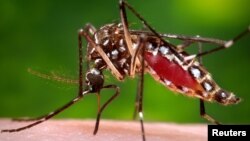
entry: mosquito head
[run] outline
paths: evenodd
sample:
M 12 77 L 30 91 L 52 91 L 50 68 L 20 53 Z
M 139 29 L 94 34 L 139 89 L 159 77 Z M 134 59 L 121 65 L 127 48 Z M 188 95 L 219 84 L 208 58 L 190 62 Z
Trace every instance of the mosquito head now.
M 91 92 L 99 92 L 101 88 L 102 88 L 104 83 L 104 79 L 103 75 L 101 71 L 95 68 L 93 68 L 89 70 L 86 74 L 86 79 L 85 77 L 86 81 L 87 85 L 88 85 Z
M 236 97 L 233 93 L 224 91 L 225 90 L 219 90 L 219 91 L 215 93 L 214 98 L 216 101 L 224 105 L 236 104 L 240 102 L 240 98 Z

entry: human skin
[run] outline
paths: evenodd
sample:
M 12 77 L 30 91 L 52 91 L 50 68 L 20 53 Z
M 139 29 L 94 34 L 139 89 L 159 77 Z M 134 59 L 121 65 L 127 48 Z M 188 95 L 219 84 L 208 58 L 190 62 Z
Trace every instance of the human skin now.
M 101 120 L 99 130 L 97 135 L 93 135 L 93 133 L 95 122 L 94 120 L 86 120 L 64 119 L 58 120 L 50 120 L 36 126 L 23 131 L 11 133 L 0 133 L 0 141 L 58 141 L 108 141 L 138 141 L 142 140 L 139 122 L 133 121 L 121 121 L 105 120 Z M 204 124 L 186 124 L 164 123 L 154 123 L 156 122 L 149 123 L 145 123 L 146 139 L 148 141 L 182 141 L 186 140 L 199 141 L 207 141 L 207 126 Z M 14 122 L 7 119 L 0 119 L 0 129 L 17 128 L 26 125 L 31 122 Z

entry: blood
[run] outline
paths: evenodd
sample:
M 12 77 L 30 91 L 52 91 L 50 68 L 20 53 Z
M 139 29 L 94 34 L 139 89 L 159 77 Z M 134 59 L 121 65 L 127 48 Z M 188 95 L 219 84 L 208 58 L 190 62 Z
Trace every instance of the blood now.
M 191 89 L 199 91 L 201 88 L 200 84 L 193 78 L 189 72 L 184 70 L 180 65 L 175 62 L 171 61 L 165 57 L 160 54 L 154 55 L 153 54 L 149 52 L 145 52 L 145 59 L 147 63 L 156 73 L 160 78 L 160 79 L 165 80 L 171 81 L 174 85 L 179 86 L 184 86 Z

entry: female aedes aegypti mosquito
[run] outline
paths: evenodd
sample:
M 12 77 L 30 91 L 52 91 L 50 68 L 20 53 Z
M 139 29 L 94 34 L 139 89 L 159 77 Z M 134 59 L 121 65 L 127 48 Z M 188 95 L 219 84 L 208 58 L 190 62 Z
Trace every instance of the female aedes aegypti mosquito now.
M 201 57 L 208 54 L 231 47 L 234 43 L 244 36 L 250 31 L 250 27 L 231 40 L 226 41 L 212 38 L 195 37 L 183 36 L 179 35 L 161 34 L 155 31 L 139 13 L 130 5 L 125 0 L 120 0 L 119 4 L 121 23 L 115 23 L 107 24 L 96 30 L 94 26 L 88 24 L 79 31 L 78 37 L 79 59 L 79 77 L 78 81 L 79 85 L 79 91 L 77 97 L 72 100 L 60 108 L 44 116 L 33 119 L 21 119 L 19 120 L 29 121 L 34 120 L 35 122 L 23 127 L 14 129 L 5 129 L 0 132 L 17 132 L 32 127 L 45 121 L 58 114 L 80 100 L 87 94 L 96 94 L 98 98 L 98 112 L 94 132 L 95 135 L 98 130 L 100 118 L 103 111 L 107 106 L 113 100 L 119 95 L 120 91 L 119 87 L 113 84 L 109 85 L 104 85 L 104 76 L 102 72 L 107 69 L 119 80 L 122 80 L 128 76 L 133 78 L 139 74 L 138 89 L 135 104 L 135 111 L 138 113 L 140 121 L 143 141 L 145 138 L 145 133 L 143 123 L 143 97 L 144 73 L 149 73 L 157 81 L 161 83 L 171 90 L 192 97 L 200 98 L 200 114 L 202 117 L 215 124 L 221 124 L 206 113 L 205 110 L 204 101 L 215 101 L 223 105 L 236 104 L 241 100 L 232 93 L 222 89 L 218 86 L 209 73 L 201 63 Z M 130 10 L 148 29 L 150 31 L 134 30 L 129 29 L 127 20 L 126 9 Z M 192 55 L 188 54 L 184 49 L 195 43 L 206 43 L 215 44 L 217 47 L 213 49 L 203 52 L 199 49 L 199 53 Z M 100 102 L 100 93 L 103 89 L 114 89 L 115 92 L 101 107 Z M 87 44 L 87 63 L 86 61 L 87 69 L 86 73 L 83 73 L 83 62 L 82 37 L 86 38 Z M 184 44 L 174 45 L 165 40 L 165 38 L 170 38 L 182 40 Z

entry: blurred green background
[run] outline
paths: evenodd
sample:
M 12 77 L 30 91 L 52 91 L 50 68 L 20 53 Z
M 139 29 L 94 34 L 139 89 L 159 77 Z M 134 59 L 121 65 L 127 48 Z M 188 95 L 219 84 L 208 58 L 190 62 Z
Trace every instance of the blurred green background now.
M 69 1 L 63 0 L 38 0 L 34 1 L 30 0 L 0 0 L 0 7 L 0 108 L 0 117 L 34 117 L 45 114 L 61 106 L 76 96 L 77 92 L 77 85 L 65 84 L 39 78 L 26 72 L 28 67 L 46 73 L 53 71 L 60 75 L 73 79 L 77 79 L 77 31 L 87 23 L 89 22 L 98 27 L 110 22 L 119 21 L 119 17 L 118 0 L 100 1 L 102 0 L 73 0 Z M 250 23 L 250 0 L 244 0 L 159 0 L 155 1 L 137 0 L 138 1 L 129 0 L 128 2 L 158 31 L 164 33 L 172 33 L 188 35 L 199 35 L 205 37 L 212 37 L 222 39 L 230 39 L 247 28 Z M 235 44 L 232 48 L 208 55 L 203 58 L 204 65 L 212 74 L 214 78 L 221 87 L 233 92 L 244 100 L 240 104 L 226 107 L 215 103 L 206 103 L 207 112 L 215 118 L 223 123 L 250 123 L 250 96 L 249 92 L 250 68 L 250 57 L 249 53 L 250 49 L 250 36 L 248 35 Z M 146 121 L 192 123 L 207 122 L 199 116 L 199 100 L 175 94 L 153 79 L 147 74 L 145 79 L 144 114 Z M 107 119 L 128 120 L 132 120 L 136 87 L 136 79 L 127 79 L 123 82 L 118 82 L 108 71 L 106 82 L 108 84 L 116 84 L 121 87 L 121 95 L 103 112 L 103 118 Z M 97 110 L 96 95 L 88 95 L 80 102 L 71 107 L 55 118 L 95 118 Z M 129 22 L 137 27 L 140 27 L 139 21 L 130 13 L 128 12 Z M 114 92 L 105 90 L 102 95 L 102 101 L 104 101 Z M 208 45 L 204 45 L 206 49 L 214 46 Z M 197 48 L 193 47 L 190 51 L 195 52 Z

